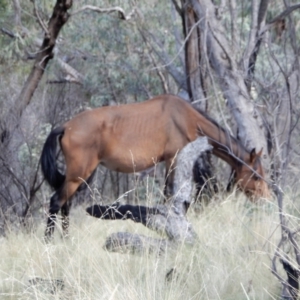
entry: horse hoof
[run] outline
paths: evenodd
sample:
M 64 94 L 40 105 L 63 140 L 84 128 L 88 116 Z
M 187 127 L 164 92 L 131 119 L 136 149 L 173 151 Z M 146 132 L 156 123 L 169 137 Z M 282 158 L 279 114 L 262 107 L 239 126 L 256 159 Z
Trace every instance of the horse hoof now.
M 44 238 L 44 242 L 47 244 L 51 243 L 53 239 L 53 235 L 52 235 L 47 232 L 46 231 Z

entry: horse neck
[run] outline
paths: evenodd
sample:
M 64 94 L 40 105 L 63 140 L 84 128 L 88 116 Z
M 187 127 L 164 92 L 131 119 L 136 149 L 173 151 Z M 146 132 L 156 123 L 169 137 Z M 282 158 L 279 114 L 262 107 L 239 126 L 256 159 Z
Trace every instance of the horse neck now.
M 207 136 L 208 142 L 212 145 L 213 149 L 213 154 L 220 158 L 229 164 L 230 166 L 236 170 L 238 170 L 243 162 L 248 163 L 250 159 L 250 153 L 233 137 L 224 129 L 222 128 L 216 123 L 202 115 L 201 114 L 200 124 L 198 120 L 199 134 L 203 136 Z
M 242 152 L 239 147 L 234 147 L 237 145 L 231 144 L 230 146 L 226 146 L 215 142 L 211 140 L 211 141 L 208 142 L 213 146 L 213 154 L 220 158 L 226 162 L 234 169 L 237 171 L 240 167 L 243 162 L 246 163 L 247 160 L 246 155 L 247 152 L 243 149 Z

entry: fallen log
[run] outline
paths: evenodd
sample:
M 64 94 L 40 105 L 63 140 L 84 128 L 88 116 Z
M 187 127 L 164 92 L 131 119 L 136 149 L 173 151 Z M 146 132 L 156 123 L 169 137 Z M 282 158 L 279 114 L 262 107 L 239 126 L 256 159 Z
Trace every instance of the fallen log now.
M 159 239 L 153 238 L 138 234 L 134 234 L 127 232 L 118 232 L 112 234 L 107 238 L 103 248 L 111 252 L 139 254 L 149 253 L 150 254 L 154 253 L 159 255 L 164 254 L 166 250 L 172 244 L 168 240 L 164 239 Z
M 162 234 L 166 234 L 169 240 L 174 241 L 183 241 L 186 243 L 193 244 L 197 236 L 192 227 L 184 215 L 177 213 L 173 206 L 162 205 L 158 205 L 154 207 L 137 206 L 129 205 L 113 205 L 109 206 L 93 205 L 85 210 L 92 216 L 106 220 L 125 220 L 129 219 L 137 223 L 141 223 L 148 228 Z

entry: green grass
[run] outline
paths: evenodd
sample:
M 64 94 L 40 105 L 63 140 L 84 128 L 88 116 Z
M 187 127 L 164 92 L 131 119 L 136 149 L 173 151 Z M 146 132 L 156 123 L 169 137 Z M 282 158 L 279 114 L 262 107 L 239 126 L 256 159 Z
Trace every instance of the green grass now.
M 261 205 L 253 205 L 242 197 L 237 200 L 232 195 L 221 202 L 210 203 L 199 215 L 191 211 L 188 217 L 199 237 L 199 241 L 193 246 L 180 245 L 175 253 L 171 251 L 162 256 L 145 254 L 141 255 L 110 253 L 103 249 L 106 237 L 113 232 L 126 231 L 155 237 L 157 235 L 139 224 L 128 221 L 105 221 L 96 219 L 86 215 L 83 208 L 77 208 L 72 211 L 71 217 L 70 238 L 65 240 L 60 237 L 59 230 L 56 230 L 54 241 L 49 245 L 43 242 L 44 221 L 40 223 L 32 233 L 12 232 L 0 240 L 0 299 L 148 299 L 261 299 L 277 299 L 280 292 L 280 284 L 270 271 L 271 260 L 280 237 L 279 221 L 275 202 Z M 55 292 L 51 291 L 51 280 L 63 280 L 64 287 Z M 166 275 L 174 267 L 172 279 L 166 280 Z M 38 278 L 41 282 L 31 283 Z

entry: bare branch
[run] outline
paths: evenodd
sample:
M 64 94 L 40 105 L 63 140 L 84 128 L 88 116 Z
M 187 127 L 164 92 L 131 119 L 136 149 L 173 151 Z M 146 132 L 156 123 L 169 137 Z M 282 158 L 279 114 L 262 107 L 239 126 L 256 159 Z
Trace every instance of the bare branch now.
M 277 258 L 281 256 L 279 252 L 280 247 L 281 247 L 285 240 L 283 237 L 282 238 L 276 248 L 274 256 L 272 260 L 272 263 L 271 270 L 274 276 L 278 278 L 278 279 L 283 285 L 285 282 L 285 280 L 279 274 L 277 270 L 276 263 Z
M 231 16 L 231 31 L 232 47 L 236 48 L 238 44 L 237 39 L 238 35 L 237 30 L 237 9 L 236 0 L 230 0 L 229 3 L 230 12 Z
M 255 46 L 257 33 L 258 29 L 258 25 L 257 23 L 258 19 L 259 5 L 259 1 L 257 0 L 253 0 L 252 3 L 251 8 L 252 6 L 251 17 L 251 27 L 250 31 L 247 45 L 245 49 L 245 52 L 243 56 L 244 62 L 244 69 L 247 70 L 249 65 L 249 60 Z
M 260 30 L 259 34 L 262 35 L 267 31 L 271 29 L 275 24 L 277 21 L 284 18 L 290 14 L 295 10 L 300 8 L 300 4 L 295 4 L 297 5 L 290 6 L 284 11 L 270 21 Z
M 244 68 L 246 72 L 247 76 L 245 82 L 249 93 L 254 75 L 257 56 L 259 52 L 262 38 L 259 34 L 260 29 L 265 20 L 267 10 L 269 2 L 269 0 L 263 0 L 258 4 L 255 0 L 255 5 L 252 5 L 252 21 L 251 32 L 245 52 L 244 57 Z
M 0 29 L 2 33 L 7 35 L 11 38 L 16 38 L 17 36 L 12 32 L 5 28 L 2 28 Z
M 47 36 L 49 36 L 49 34 L 48 30 L 46 26 L 40 17 L 38 11 L 36 4 L 37 3 L 33 0 L 32 0 L 34 7 L 34 13 L 37 18 L 38 22 Z
M 13 181 L 19 189 L 22 195 L 24 195 L 24 197 L 26 200 L 27 202 L 28 198 L 28 194 L 26 184 L 18 177 L 16 172 L 9 166 L 3 157 L 0 157 L 1 162 L 2 160 L 2 165 L 10 175 Z
M 95 6 L 90 5 L 86 5 L 84 6 L 70 14 L 70 16 L 74 16 L 74 15 L 78 14 L 87 10 L 91 10 L 98 13 L 109 13 L 118 12 L 119 14 L 119 18 L 123 20 L 127 20 L 131 19 L 136 10 L 135 6 L 127 16 L 124 11 L 121 7 L 102 8 Z
M 161 79 L 162 85 L 164 92 L 165 93 L 169 93 L 169 91 L 167 83 L 165 77 L 160 69 L 161 68 L 157 68 L 157 65 L 154 57 L 151 51 L 149 51 L 149 56 L 152 61 L 153 64 L 155 68 L 160 79 Z
M 155 60 L 154 55 L 152 53 L 151 45 L 149 45 L 149 42 L 145 38 L 143 35 L 143 38 L 145 42 L 145 44 L 148 50 L 148 54 L 153 64 L 158 75 L 161 80 L 164 93 L 169 93 L 169 91 L 167 83 L 165 78 L 161 70 L 157 66 L 157 64 Z
M 228 47 L 227 47 L 221 42 L 219 38 L 220 36 L 216 34 L 211 25 L 209 21 L 208 23 L 209 27 L 210 27 L 212 36 L 213 36 L 217 43 L 220 47 L 223 50 L 224 54 L 229 62 L 229 65 L 232 71 L 236 70 L 236 66 L 235 62 L 231 57 L 231 53 L 230 53 L 226 50 L 229 50 Z
M 182 10 L 176 0 L 171 0 L 171 1 L 173 4 L 177 12 L 181 17 L 182 15 Z
M 258 29 L 260 29 L 263 22 L 264 22 L 266 15 L 269 2 L 269 0 L 261 0 L 259 8 L 257 24 L 258 24 Z
M 183 49 L 183 47 L 181 47 L 181 48 L 177 55 L 172 59 L 171 59 L 166 51 L 164 51 L 162 43 L 153 35 L 146 29 L 139 29 L 140 34 L 141 34 L 144 39 L 144 40 L 148 40 L 146 34 L 149 35 L 158 47 L 154 47 L 153 45 L 149 43 L 150 44 L 152 49 L 160 59 L 161 60 L 163 64 L 163 65 L 159 67 L 161 68 L 165 67 L 171 75 L 178 85 L 180 87 L 187 91 L 187 85 L 184 76 L 176 67 L 173 63 L 173 62 L 177 57 L 179 54 Z
M 82 84 L 84 80 L 84 76 L 68 64 L 61 59 L 57 57 L 56 60 L 58 62 L 60 66 L 66 74 L 66 75 L 65 79 L 69 82 L 78 83 L 78 84 Z
M 21 9 L 20 5 L 19 0 L 12 0 L 15 14 L 14 18 L 15 20 L 15 24 L 18 26 L 22 26 L 21 19 Z
M 176 25 L 176 21 L 177 15 L 174 5 L 172 5 L 171 8 L 171 17 L 173 25 L 173 33 L 175 38 L 176 44 L 175 43 L 176 47 L 177 52 L 178 52 L 182 45 L 182 28 L 180 28 Z M 184 53 L 181 52 L 180 56 L 179 58 L 183 69 L 185 69 L 185 60 Z
M 254 73 L 257 56 L 259 51 L 263 34 L 272 27 L 276 24 L 276 22 L 284 18 L 296 9 L 300 8 L 300 4 L 288 7 L 287 9 L 273 19 L 266 25 L 262 27 L 266 16 L 267 8 L 270 0 L 264 0 L 260 2 L 258 12 L 255 5 L 258 5 L 257 1 L 252 1 L 256 4 L 251 6 L 253 7 L 252 12 L 252 27 L 251 32 L 244 56 L 244 66 L 247 73 L 247 78 L 246 83 L 248 91 L 250 91 Z

